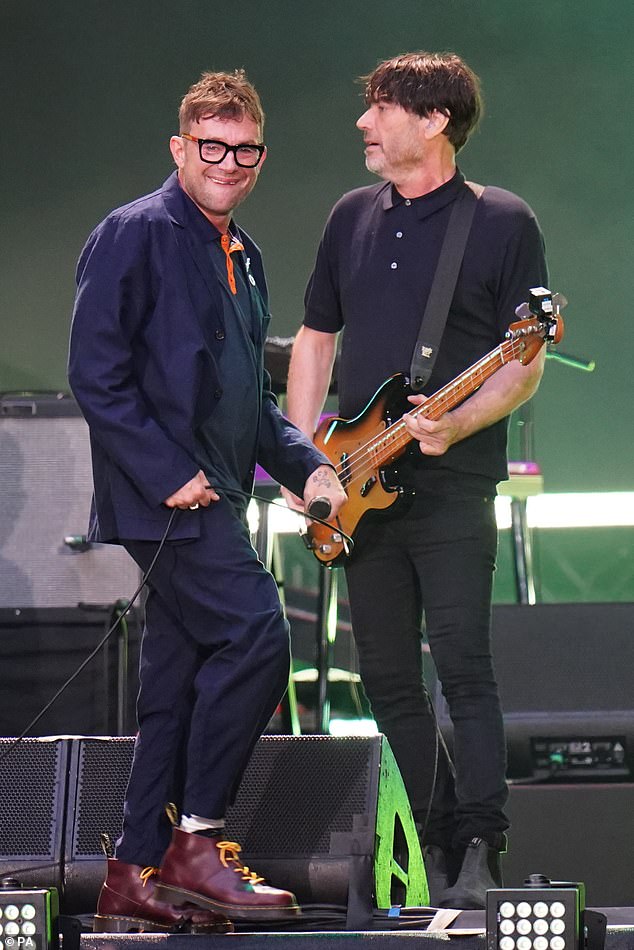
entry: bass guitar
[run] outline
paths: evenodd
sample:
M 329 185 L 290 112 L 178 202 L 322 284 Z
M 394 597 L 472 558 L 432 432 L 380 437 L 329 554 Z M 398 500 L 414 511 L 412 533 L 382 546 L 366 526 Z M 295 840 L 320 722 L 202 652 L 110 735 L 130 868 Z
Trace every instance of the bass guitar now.
M 407 430 L 403 418 L 410 383 L 404 374 L 396 374 L 383 384 L 360 415 L 353 419 L 325 418 L 314 436 L 314 443 L 331 461 L 349 498 L 335 520 L 326 524 L 309 521 L 304 539 L 307 546 L 321 563 L 329 567 L 342 563 L 353 553 L 348 539 L 354 540 L 364 522 L 406 500 L 409 494 L 400 486 L 394 464 L 414 440 Z M 521 319 L 511 324 L 502 343 L 409 413 L 435 420 L 467 398 L 504 365 L 516 359 L 527 366 L 545 343 L 558 344 L 563 336 L 563 321 L 560 312 L 567 302 L 561 294 L 551 294 L 546 288 L 532 288 L 528 300 L 514 311 Z

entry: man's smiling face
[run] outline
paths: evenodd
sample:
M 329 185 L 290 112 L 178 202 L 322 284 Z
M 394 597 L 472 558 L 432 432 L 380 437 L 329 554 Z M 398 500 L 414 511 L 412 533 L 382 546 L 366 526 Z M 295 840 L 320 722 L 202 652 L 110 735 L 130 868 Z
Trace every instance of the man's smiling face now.
M 170 145 L 173 157 L 178 167 L 181 186 L 203 212 L 220 230 L 224 230 L 232 211 L 249 195 L 257 180 L 264 156 L 256 168 L 247 168 L 237 165 L 233 153 L 228 153 L 220 163 L 211 164 L 201 161 L 198 144 L 180 136 L 173 136 Z M 232 145 L 261 143 L 261 133 L 258 124 L 245 114 L 241 119 L 225 119 L 214 116 L 205 117 L 193 123 L 188 132 L 197 138 L 216 140 Z

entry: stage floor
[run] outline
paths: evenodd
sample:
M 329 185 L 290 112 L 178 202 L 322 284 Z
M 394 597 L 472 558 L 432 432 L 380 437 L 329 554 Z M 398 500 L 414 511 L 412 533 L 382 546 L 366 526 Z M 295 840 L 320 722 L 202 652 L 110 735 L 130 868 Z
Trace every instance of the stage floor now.
M 201 948 L 203 941 L 210 950 L 218 950 L 226 939 L 241 950 L 273 950 L 281 945 L 286 950 L 333 950 L 337 942 L 345 942 L 346 950 L 360 950 L 370 944 L 379 945 L 382 950 L 415 950 L 415 942 L 424 939 L 427 950 L 446 950 L 448 941 L 459 942 L 462 950 L 483 950 L 485 943 L 485 916 L 483 911 L 464 911 L 458 916 L 449 931 L 431 932 L 422 927 L 408 929 L 406 924 L 396 929 L 375 929 L 364 931 L 331 930 L 321 931 L 264 931 L 258 930 L 242 931 L 227 935 L 179 935 L 148 934 L 124 935 L 82 933 L 80 940 L 80 950 L 140 950 L 144 946 L 149 949 L 159 944 L 166 950 L 192 950 L 196 941 Z M 607 919 L 606 950 L 634 950 L 634 907 L 589 908 L 605 914 Z

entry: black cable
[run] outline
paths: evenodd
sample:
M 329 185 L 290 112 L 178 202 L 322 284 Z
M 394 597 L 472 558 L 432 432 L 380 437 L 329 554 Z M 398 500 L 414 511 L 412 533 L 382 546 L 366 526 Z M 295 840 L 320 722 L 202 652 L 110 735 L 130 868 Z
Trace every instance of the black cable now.
M 121 624 L 134 605 L 150 576 L 168 538 L 178 508 L 174 508 L 171 512 L 168 522 L 155 554 L 148 568 L 135 591 L 127 602 L 125 608 L 117 611 L 116 618 L 97 645 L 63 684 L 51 699 L 36 715 L 0 756 L 0 764 L 9 756 L 58 699 L 83 671 L 86 667 L 105 645 L 115 631 Z M 285 507 L 270 499 L 232 487 L 229 493 L 236 493 L 248 499 L 254 498 L 255 500 L 281 508 Z M 316 516 L 311 514 L 311 519 L 330 528 L 328 522 Z M 344 532 L 340 532 L 353 548 L 354 542 Z
M 428 700 L 430 711 L 434 726 L 434 764 L 430 795 L 425 816 L 419 828 L 419 838 L 422 844 L 431 812 L 432 802 L 438 776 L 438 771 L 439 759 L 441 748 L 444 752 L 450 774 L 455 782 L 456 778 L 456 772 L 454 764 L 441 731 L 433 702 L 428 693 Z
M 283 510 L 293 511 L 298 515 L 303 516 L 328 528 L 332 528 L 333 524 L 311 512 L 307 511 L 302 512 L 284 505 L 280 504 L 274 499 L 270 499 L 253 493 L 249 493 L 237 488 L 233 487 L 227 492 L 230 494 L 237 494 L 247 499 L 252 499 Z M 348 554 L 352 553 L 354 546 L 354 541 L 337 523 L 337 531 L 349 546 Z M 205 488 L 210 489 L 215 486 L 206 485 Z
M 98 644 L 64 683 L 51 699 L 37 714 L 29 723 L 18 737 L 17 736 L 0 757 L 0 765 L 22 741 L 30 731 L 100 651 L 127 615 L 138 598 L 149 577 L 166 542 L 176 513 L 180 509 L 174 508 L 171 513 L 164 533 L 160 541 L 156 552 L 147 570 L 143 576 L 137 588 L 127 603 L 126 607 L 117 613 L 116 618 Z

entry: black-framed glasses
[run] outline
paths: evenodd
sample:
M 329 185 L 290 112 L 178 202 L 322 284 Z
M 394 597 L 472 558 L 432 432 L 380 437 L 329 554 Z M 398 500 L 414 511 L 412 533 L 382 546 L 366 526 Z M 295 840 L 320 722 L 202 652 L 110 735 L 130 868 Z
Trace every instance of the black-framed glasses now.
M 253 168 L 259 164 L 266 150 L 266 146 L 262 144 L 249 144 L 245 143 L 232 146 L 220 140 L 211 140 L 198 138 L 187 133 L 181 132 L 181 137 L 198 144 L 200 160 L 210 164 L 217 164 L 223 161 L 228 152 L 232 152 L 236 163 L 239 167 Z

